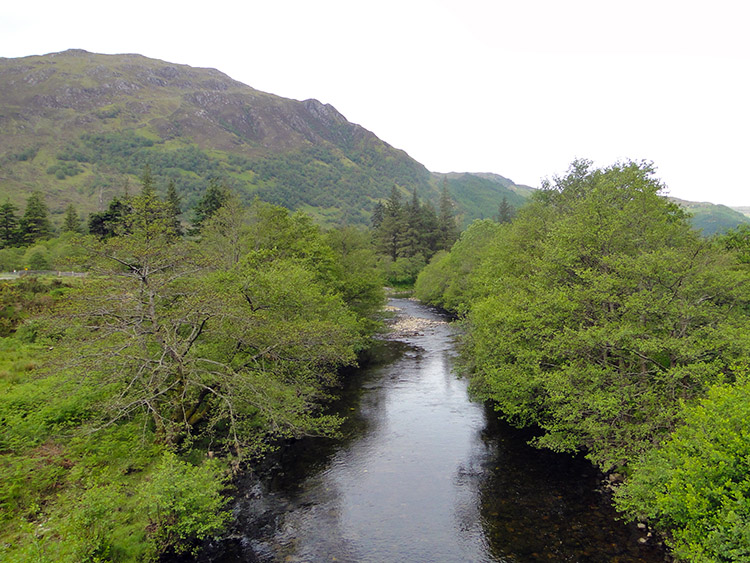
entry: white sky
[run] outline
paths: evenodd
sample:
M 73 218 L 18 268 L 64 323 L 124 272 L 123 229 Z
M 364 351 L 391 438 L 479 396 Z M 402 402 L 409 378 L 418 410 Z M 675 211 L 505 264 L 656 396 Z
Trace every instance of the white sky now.
M 136 0 L 120 3 L 81 0 L 43 1 L 5 5 L 0 13 L 0 57 L 17 57 L 80 48 L 99 53 L 137 53 L 171 62 L 218 69 L 233 78 L 261 90 L 296 99 L 318 98 L 435 171 L 494 172 L 535 187 L 542 178 L 564 173 L 574 157 L 589 158 L 602 167 L 619 159 L 653 160 L 671 195 L 688 200 L 750 206 L 750 181 L 746 170 L 750 157 L 750 2 L 743 0 L 451 0 L 248 0 L 244 2 Z

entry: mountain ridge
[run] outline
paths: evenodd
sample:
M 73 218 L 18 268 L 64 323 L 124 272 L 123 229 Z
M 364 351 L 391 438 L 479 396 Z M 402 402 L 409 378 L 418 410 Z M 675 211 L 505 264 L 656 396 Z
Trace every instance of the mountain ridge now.
M 32 189 L 45 194 L 57 224 L 69 203 L 86 213 L 103 210 L 112 197 L 121 195 L 136 185 L 145 165 L 150 167 L 160 189 L 174 181 L 186 209 L 190 209 L 201 196 L 211 178 L 217 178 L 247 201 L 255 197 L 309 213 L 322 224 L 366 224 L 376 203 L 387 198 L 394 185 L 408 198 L 415 189 L 420 197 L 435 204 L 444 185 L 457 202 L 457 215 L 464 226 L 474 219 L 493 217 L 503 199 L 518 208 L 534 190 L 495 173 L 431 172 L 401 149 L 395 148 L 364 127 L 348 121 L 333 105 L 315 99 L 293 100 L 257 90 L 217 70 L 167 62 L 137 54 L 105 55 L 74 48 L 56 53 L 18 58 L 0 58 L 0 198 L 21 207 Z

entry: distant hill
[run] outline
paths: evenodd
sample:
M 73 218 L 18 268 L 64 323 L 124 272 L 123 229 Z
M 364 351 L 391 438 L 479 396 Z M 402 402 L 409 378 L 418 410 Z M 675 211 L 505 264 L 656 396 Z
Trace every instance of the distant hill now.
M 695 228 L 702 231 L 704 235 L 709 236 L 718 233 L 723 233 L 740 225 L 750 223 L 750 218 L 739 211 L 723 205 L 717 205 L 705 202 L 693 202 L 682 200 L 675 198 L 669 198 L 673 201 L 677 203 L 685 209 L 692 215 L 691 222 Z
M 471 220 L 477 219 L 492 218 L 497 215 L 500 201 L 505 198 L 508 203 L 517 209 L 523 205 L 534 189 L 527 186 L 517 185 L 510 180 L 497 174 L 481 173 L 433 173 L 432 176 L 437 182 L 446 184 L 450 193 L 460 202 L 464 212 L 463 218 L 465 227 Z
M 444 178 L 458 205 L 458 212 L 464 222 L 486 215 L 489 209 L 497 208 L 504 195 L 512 204 L 521 204 L 513 183 L 499 176 L 431 174 L 424 166 L 360 126 L 347 121 L 333 106 L 314 100 L 296 101 L 262 92 L 234 80 L 219 71 L 172 64 L 138 55 L 102 55 L 73 49 L 60 53 L 14 59 L 0 58 L 0 202 L 8 198 L 21 208 L 31 190 L 42 190 L 53 213 L 59 214 L 72 202 L 83 214 L 103 209 L 113 196 L 138 189 L 138 177 L 148 164 L 161 190 L 173 179 L 187 209 L 196 203 L 210 178 L 217 177 L 248 200 L 256 197 L 294 209 L 304 209 L 324 224 L 366 224 L 376 201 L 387 198 L 394 184 L 408 197 L 415 188 L 421 198 L 437 202 Z

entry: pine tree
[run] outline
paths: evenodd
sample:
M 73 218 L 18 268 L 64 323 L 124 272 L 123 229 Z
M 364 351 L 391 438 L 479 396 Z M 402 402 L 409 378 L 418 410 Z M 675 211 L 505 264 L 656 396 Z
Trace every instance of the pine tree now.
M 132 212 L 130 202 L 133 198 L 122 199 L 115 197 L 110 202 L 107 210 L 97 213 L 93 213 L 89 216 L 88 227 L 89 233 L 97 236 L 101 239 L 106 239 L 112 237 L 129 233 L 128 217 Z
M 444 181 L 439 203 L 438 220 L 438 250 L 442 249 L 449 250 L 458 237 L 458 230 L 454 213 L 454 203 L 448 191 L 446 182 Z
M 511 221 L 515 215 L 515 211 L 514 207 L 507 202 L 507 199 L 504 195 L 498 209 L 498 213 L 496 217 L 496 221 L 500 223 L 507 223 Z
M 405 212 L 398 188 L 394 185 L 391 191 L 391 195 L 384 205 L 384 213 L 382 221 L 376 232 L 376 240 L 379 253 L 390 256 L 394 262 L 402 253 L 406 225 Z
M 229 193 L 227 189 L 217 179 L 210 179 L 207 190 L 194 208 L 194 218 L 192 222 L 193 227 L 191 230 L 192 234 L 199 234 L 204 223 L 220 208 L 228 201 Z
M 71 202 L 66 209 L 66 213 L 63 221 L 62 230 L 64 232 L 68 232 L 79 233 L 81 230 L 81 221 L 75 207 Z
M 19 221 L 17 215 L 16 216 L 17 207 L 8 201 L 0 207 L 0 248 L 4 248 L 16 244 L 18 237 L 18 225 Z
M 385 208 L 382 202 L 378 201 L 373 209 L 373 213 L 371 219 L 371 225 L 373 229 L 377 230 L 381 226 L 384 216 L 385 212 Z
M 412 257 L 423 252 L 423 231 L 421 207 L 416 188 L 412 190 L 412 197 L 411 201 L 406 207 L 404 211 L 405 226 L 402 237 L 402 244 L 398 252 L 399 256 L 404 257 Z
M 140 179 L 142 187 L 141 191 L 141 195 L 146 195 L 151 198 L 156 197 L 156 191 L 154 182 L 150 167 L 148 164 L 144 168 Z
M 422 230 L 422 252 L 427 260 L 431 258 L 434 253 L 439 250 L 438 243 L 439 234 L 437 214 L 433 205 L 429 202 L 426 202 L 421 205 L 420 212 L 420 227 Z
M 52 232 L 52 227 L 49 218 L 49 211 L 40 192 L 34 191 L 28 198 L 24 214 L 20 221 L 19 230 L 22 243 L 29 244 L 42 239 L 49 238 Z
M 170 179 L 168 185 L 166 199 L 167 209 L 174 231 L 177 236 L 183 236 L 183 231 L 182 224 L 180 220 L 180 216 L 182 212 L 181 207 L 181 200 L 179 195 L 177 192 L 174 180 Z

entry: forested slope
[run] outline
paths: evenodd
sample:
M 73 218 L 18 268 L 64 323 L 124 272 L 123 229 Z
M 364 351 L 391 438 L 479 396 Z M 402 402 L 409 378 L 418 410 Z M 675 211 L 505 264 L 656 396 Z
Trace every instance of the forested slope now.
M 45 197 L 57 225 L 69 203 L 85 214 L 104 211 L 108 201 L 138 187 L 137 179 L 147 165 L 161 187 L 173 181 L 186 209 L 193 208 L 213 177 L 250 202 L 256 196 L 292 210 L 303 209 L 324 225 L 367 224 L 376 202 L 387 197 L 395 184 L 406 198 L 416 188 L 422 198 L 437 204 L 441 184 L 425 167 L 364 128 L 349 121 L 332 106 L 315 100 L 296 101 L 265 93 L 238 82 L 216 70 L 172 64 L 138 55 L 100 55 L 76 49 L 49 55 L 0 60 L 0 202 L 7 199 L 19 208 L 28 194 L 36 189 Z M 470 220 L 477 217 L 476 199 L 491 201 L 496 208 L 503 195 L 512 196 L 505 183 L 481 179 L 470 186 L 457 180 L 455 197 L 461 214 Z

